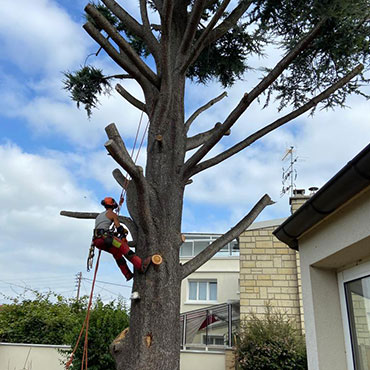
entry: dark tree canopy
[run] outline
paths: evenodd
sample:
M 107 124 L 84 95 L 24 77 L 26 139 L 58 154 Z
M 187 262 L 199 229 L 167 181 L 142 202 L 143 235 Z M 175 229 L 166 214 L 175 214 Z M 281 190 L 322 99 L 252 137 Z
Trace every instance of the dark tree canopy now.
M 263 56 L 266 45 L 274 44 L 278 49 L 287 52 L 293 48 L 305 33 L 321 20 L 325 20 L 318 37 L 290 65 L 268 89 L 267 105 L 271 95 L 280 102 L 280 108 L 290 105 L 296 108 L 304 104 L 314 95 L 332 85 L 335 81 L 348 73 L 361 62 L 365 67 L 363 73 L 344 87 L 332 94 L 321 103 L 326 107 L 343 106 L 349 93 L 365 94 L 361 91 L 361 86 L 370 80 L 364 76 L 369 69 L 370 41 L 370 5 L 368 0 L 335 0 L 285 1 L 261 0 L 249 1 L 243 0 L 238 3 L 250 3 L 250 11 L 243 15 L 238 22 L 219 38 L 205 47 L 193 63 L 188 66 L 187 77 L 203 85 L 212 80 L 217 80 L 225 87 L 230 87 L 239 79 L 248 77 L 243 75 L 249 70 L 248 57 L 255 55 Z M 109 84 L 108 80 L 116 76 L 104 77 L 99 70 L 91 66 L 84 66 L 80 71 L 66 73 L 65 88 L 71 92 L 72 99 L 85 107 L 90 117 L 92 108 L 95 108 L 100 94 L 107 91 Z M 92 3 L 95 8 L 120 32 L 139 56 L 147 58 L 150 54 L 144 40 L 127 29 L 122 21 L 117 18 L 106 6 L 100 3 Z M 203 11 L 194 40 L 198 41 L 207 24 L 217 11 L 223 1 L 208 1 Z M 160 26 L 151 25 L 159 41 L 161 37 Z M 231 16 L 225 11 L 219 19 L 224 20 Z M 101 29 L 88 14 L 85 18 Z M 155 2 L 150 2 L 153 11 L 157 10 Z M 190 7 L 195 1 L 188 1 Z M 261 68 L 263 71 L 263 59 L 261 59 Z

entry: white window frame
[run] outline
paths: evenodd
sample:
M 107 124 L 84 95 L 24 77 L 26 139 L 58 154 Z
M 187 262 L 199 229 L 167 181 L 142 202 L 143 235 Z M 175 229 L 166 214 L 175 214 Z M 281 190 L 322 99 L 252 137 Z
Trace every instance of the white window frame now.
M 367 262 L 343 271 L 338 273 L 338 282 L 340 298 L 343 326 L 345 346 L 346 351 L 347 365 L 348 370 L 354 370 L 354 366 L 352 346 L 351 339 L 350 326 L 347 307 L 344 284 L 353 280 L 359 279 L 370 275 L 370 261 Z
M 218 302 L 218 284 L 217 279 L 188 279 L 187 286 L 188 289 L 187 294 L 187 303 L 199 304 L 206 303 L 211 303 L 213 304 Z M 199 295 L 199 283 L 207 283 L 207 285 L 206 300 L 202 300 L 198 299 Z M 197 294 L 196 292 L 197 299 L 190 299 L 190 283 L 197 283 Z M 217 294 L 216 300 L 211 300 L 210 297 L 210 283 L 216 283 L 216 296 Z
M 200 242 L 204 242 L 208 243 L 208 245 L 218 239 L 222 235 L 211 235 L 207 236 L 207 235 L 200 237 L 196 235 L 192 235 L 191 237 L 184 242 L 190 244 L 191 253 L 188 255 L 183 254 L 181 247 L 180 250 L 180 258 L 190 258 L 195 256 L 201 252 L 195 253 L 195 244 Z M 225 245 L 220 251 L 215 254 L 214 258 L 220 258 L 239 257 L 240 253 L 240 246 L 237 239 L 233 239 L 233 240 Z M 236 242 L 238 244 L 239 248 L 234 250 L 232 245 Z
M 202 338 L 202 344 L 208 346 L 210 345 L 215 346 L 224 346 L 225 344 L 225 339 L 224 335 L 207 335 L 209 336 L 203 335 Z M 222 340 L 222 344 L 217 344 L 214 342 L 218 339 L 220 339 Z M 212 343 L 205 343 L 208 336 L 208 340 L 211 339 L 212 339 Z

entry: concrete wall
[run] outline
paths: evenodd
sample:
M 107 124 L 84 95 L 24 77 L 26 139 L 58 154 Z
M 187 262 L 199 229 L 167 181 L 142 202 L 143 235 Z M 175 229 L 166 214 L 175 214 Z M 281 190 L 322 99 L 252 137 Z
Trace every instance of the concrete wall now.
M 304 234 L 299 240 L 299 246 L 302 274 L 302 284 L 307 347 L 309 364 L 309 369 L 316 370 L 347 370 L 345 339 L 346 332 L 342 319 L 345 308 L 341 307 L 340 298 L 340 291 L 338 287 L 338 272 L 345 271 L 355 265 L 359 266 L 370 258 L 370 230 L 369 226 L 370 214 L 370 187 L 346 204 L 333 214 L 325 219 L 318 225 Z
M 180 370 L 225 370 L 225 352 L 192 352 L 188 351 L 186 352 L 181 352 L 180 359 Z
M 301 319 L 302 312 L 299 255 L 272 235 L 272 231 L 276 228 L 276 225 L 264 226 L 259 228 L 255 225 L 253 229 L 249 229 L 242 233 L 240 237 L 240 295 L 241 319 L 247 318 L 248 314 L 252 312 L 258 315 L 264 315 L 267 302 L 273 307 L 278 310 L 285 313 L 296 322 L 299 328 L 302 328 Z
M 0 343 L 0 370 L 65 370 L 64 366 L 60 362 L 63 358 L 62 354 L 58 353 L 58 349 L 69 349 L 69 346 L 58 346 L 44 345 Z M 219 370 L 230 370 L 233 358 L 230 350 L 231 355 L 225 357 L 225 352 L 182 352 L 180 356 L 180 370 L 202 370 L 206 369 Z M 226 368 L 226 362 L 230 368 Z
M 60 361 L 63 357 L 58 351 L 58 349 L 69 349 L 69 346 L 34 345 L 24 344 L 18 344 L 0 343 L 0 370 L 64 370 L 64 367 Z
M 239 300 L 239 257 L 215 257 L 208 261 L 195 272 L 182 281 L 181 292 L 181 313 L 202 308 L 221 303 L 225 303 L 229 300 Z M 193 280 L 217 280 L 217 301 L 207 303 L 201 302 L 197 303 L 188 301 L 188 280 Z M 180 262 L 186 263 L 188 259 L 183 258 Z

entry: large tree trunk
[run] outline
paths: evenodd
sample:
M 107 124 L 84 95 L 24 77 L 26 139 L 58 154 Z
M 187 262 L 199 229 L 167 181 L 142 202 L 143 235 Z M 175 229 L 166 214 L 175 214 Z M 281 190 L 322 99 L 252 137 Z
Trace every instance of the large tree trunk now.
M 112 344 L 112 352 L 116 360 L 118 370 L 135 370 L 142 369 L 165 370 L 175 370 L 179 368 L 180 341 L 180 323 L 179 319 L 180 307 L 181 269 L 179 261 L 179 248 L 181 244 L 181 220 L 184 185 L 183 174 L 179 170 L 184 162 L 186 133 L 184 127 L 183 100 L 184 82 L 176 81 L 176 89 L 166 88 L 155 102 L 155 107 L 150 115 L 151 121 L 148 144 L 146 177 L 149 185 L 149 210 L 151 214 L 151 224 L 149 228 L 144 225 L 138 211 L 139 203 L 135 183 L 131 182 L 127 195 L 128 209 L 138 228 L 136 252 L 141 258 L 158 253 L 163 257 L 163 262 L 159 267 L 152 265 L 144 275 L 136 272 L 134 281 L 133 290 L 139 293 L 140 299 L 132 301 L 129 333 L 118 343 Z

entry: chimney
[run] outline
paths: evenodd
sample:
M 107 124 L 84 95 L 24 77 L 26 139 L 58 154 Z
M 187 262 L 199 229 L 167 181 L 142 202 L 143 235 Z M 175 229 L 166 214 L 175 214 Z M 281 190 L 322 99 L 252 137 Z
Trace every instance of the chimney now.
M 294 189 L 293 192 L 293 196 L 290 197 L 289 201 L 291 208 L 291 212 L 292 214 L 302 206 L 311 196 L 313 192 L 310 187 L 311 193 L 310 195 L 305 195 L 305 190 L 303 189 Z

